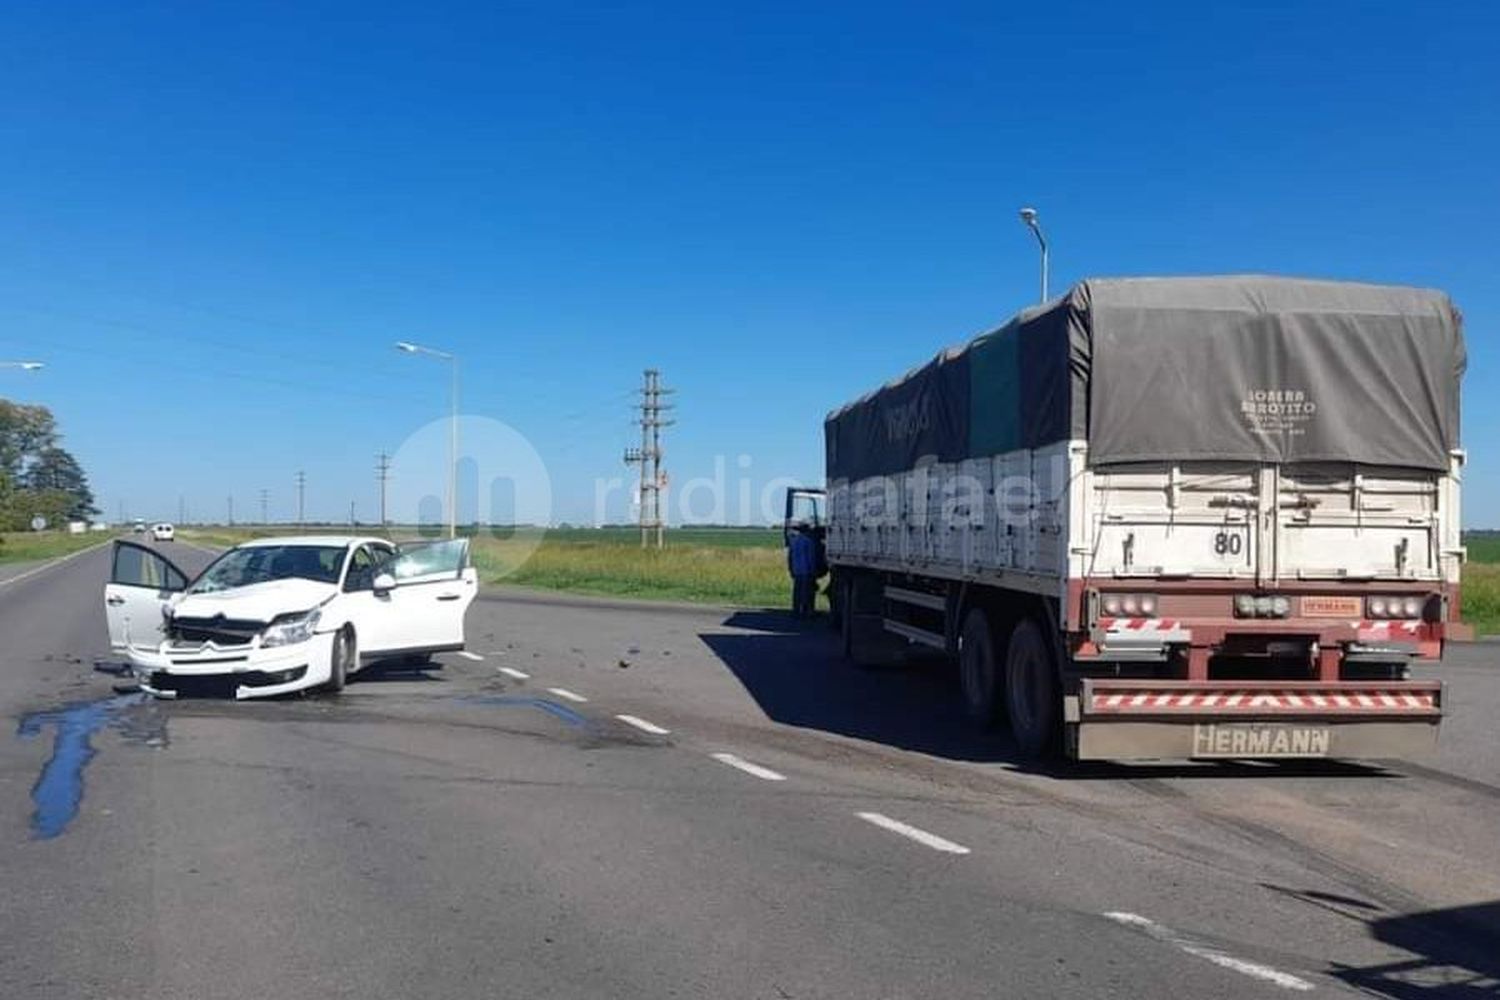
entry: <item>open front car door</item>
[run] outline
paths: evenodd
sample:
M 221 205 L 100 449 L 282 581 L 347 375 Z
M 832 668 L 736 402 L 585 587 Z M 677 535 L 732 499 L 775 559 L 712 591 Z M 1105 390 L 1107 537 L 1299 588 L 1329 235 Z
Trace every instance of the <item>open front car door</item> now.
M 388 591 L 388 630 L 381 652 L 430 652 L 462 649 L 464 645 L 464 617 L 477 592 L 477 573 L 469 563 L 469 540 L 461 538 L 434 542 L 406 543 L 398 546 L 395 557 L 383 571 L 394 579 L 395 586 Z
M 114 544 L 110 579 L 105 588 L 105 609 L 111 648 L 120 652 L 132 645 L 154 647 L 162 638 L 163 610 L 173 596 L 187 588 L 187 576 L 177 566 L 150 547 L 118 539 Z

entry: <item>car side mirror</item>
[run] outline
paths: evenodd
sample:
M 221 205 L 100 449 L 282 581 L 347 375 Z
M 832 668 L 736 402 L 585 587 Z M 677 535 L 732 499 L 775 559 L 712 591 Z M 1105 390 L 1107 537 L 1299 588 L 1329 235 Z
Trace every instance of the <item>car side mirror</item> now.
M 383 572 L 376 575 L 373 580 L 372 587 L 373 591 L 378 594 L 384 593 L 396 588 L 397 582 L 395 578 L 389 573 Z

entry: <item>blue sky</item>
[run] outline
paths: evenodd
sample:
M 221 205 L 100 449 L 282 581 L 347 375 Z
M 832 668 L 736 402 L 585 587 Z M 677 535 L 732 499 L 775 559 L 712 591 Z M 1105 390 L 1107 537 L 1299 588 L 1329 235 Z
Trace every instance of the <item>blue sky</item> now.
M 221 515 L 231 492 L 242 515 L 269 488 L 273 517 L 291 515 L 294 472 L 307 470 L 309 517 L 374 514 L 374 458 L 446 411 L 444 370 L 391 349 L 397 338 L 433 343 L 462 355 L 466 412 L 506 421 L 532 441 L 550 469 L 559 519 L 588 519 L 597 477 L 629 476 L 619 452 L 634 440 L 628 396 L 650 363 L 679 391 L 666 464 L 679 486 L 726 455 L 731 491 L 737 477 L 820 479 L 824 411 L 1012 313 L 1035 295 L 1035 249 L 1014 211 L 1037 205 L 1054 246 L 1054 289 L 1090 275 L 1259 271 L 1432 285 L 1449 291 L 1468 318 L 1466 523 L 1500 528 L 1500 458 L 1496 458 L 1500 232 L 1500 4 L 1165 4 L 407 5 L 345 5 L 11 4 L 0 27 L 0 358 L 41 356 L 50 367 L 34 377 L 0 370 L 0 394 L 51 405 L 108 513 Z

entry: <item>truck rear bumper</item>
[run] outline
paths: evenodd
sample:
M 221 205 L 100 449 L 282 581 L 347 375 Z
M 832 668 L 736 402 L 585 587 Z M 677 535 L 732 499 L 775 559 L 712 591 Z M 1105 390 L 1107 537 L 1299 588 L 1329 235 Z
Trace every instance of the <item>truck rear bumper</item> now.
M 1394 758 L 1419 755 L 1435 749 L 1441 716 L 1442 685 L 1437 682 L 1381 682 L 1359 683 L 1292 682 L 1279 683 L 1143 681 L 1086 678 L 1067 710 L 1071 753 L 1079 759 L 1137 760 L 1152 759 Z

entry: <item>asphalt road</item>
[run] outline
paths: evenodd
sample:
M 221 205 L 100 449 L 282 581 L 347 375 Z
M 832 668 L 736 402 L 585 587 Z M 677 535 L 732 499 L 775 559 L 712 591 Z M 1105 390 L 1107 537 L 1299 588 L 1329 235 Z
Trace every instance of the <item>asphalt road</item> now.
M 262 702 L 151 702 L 115 691 L 93 662 L 107 653 L 101 604 L 107 549 L 0 583 L 0 705 L 15 733 L 0 743 L 0 997 L 248 998 L 355 997 L 1251 997 L 1358 991 L 1396 997 L 1500 995 L 1500 757 L 1492 723 L 1500 711 L 1500 648 L 1459 647 L 1441 669 L 1450 686 L 1443 752 L 1419 765 L 1223 765 L 1028 769 L 1016 763 L 1004 736 L 975 736 L 957 718 L 949 673 L 939 668 L 859 671 L 837 662 L 831 636 L 773 613 L 732 613 L 489 591 L 469 611 L 469 656 L 446 656 L 439 670 L 362 676 L 341 695 Z M 165 547 L 189 570 L 208 557 L 179 543 Z

